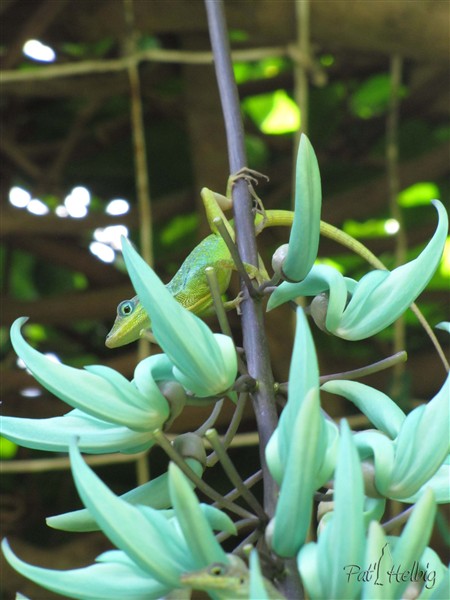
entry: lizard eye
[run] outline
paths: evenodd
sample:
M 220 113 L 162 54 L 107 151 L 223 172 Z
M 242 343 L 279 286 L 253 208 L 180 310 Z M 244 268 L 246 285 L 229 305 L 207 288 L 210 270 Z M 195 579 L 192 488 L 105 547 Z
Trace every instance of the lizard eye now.
M 219 576 L 223 574 L 224 570 L 223 566 L 221 564 L 217 563 L 213 565 L 212 565 L 209 572 L 210 572 L 211 575 Z
M 117 308 L 117 312 L 118 316 L 128 316 L 132 314 L 135 308 L 135 303 L 131 300 L 125 300 L 120 303 Z

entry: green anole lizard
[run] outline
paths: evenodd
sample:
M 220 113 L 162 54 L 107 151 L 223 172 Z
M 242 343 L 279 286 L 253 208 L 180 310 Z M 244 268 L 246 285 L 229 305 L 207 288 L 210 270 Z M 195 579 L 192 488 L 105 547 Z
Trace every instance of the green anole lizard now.
M 231 555 L 232 561 L 230 564 L 220 563 L 214 563 L 200 570 L 183 574 L 180 576 L 180 580 L 183 584 L 198 590 L 203 590 L 207 592 L 214 592 L 214 597 L 223 600 L 231 600 L 248 599 L 250 596 L 250 574 L 248 569 L 244 562 L 235 556 Z M 264 578 L 264 584 L 267 593 L 267 597 L 274 600 L 279 600 L 285 597 L 273 586 L 273 584 Z
M 232 272 L 236 268 L 226 244 L 214 225 L 214 219 L 221 217 L 233 241 L 235 237 L 234 230 L 222 211 L 232 206 L 231 195 L 231 188 L 237 177 L 243 177 L 248 180 L 253 178 L 241 173 L 229 178 L 226 197 L 204 188 L 200 191 L 209 224 L 213 233 L 198 244 L 185 260 L 171 281 L 167 284 L 167 288 L 178 302 L 198 316 L 206 316 L 213 312 L 213 303 L 205 271 L 206 267 L 214 267 L 221 292 L 223 295 L 228 288 Z M 146 334 L 151 339 L 149 332 L 151 326 L 150 319 L 136 296 L 131 299 L 120 302 L 117 308 L 117 315 L 113 326 L 106 339 L 106 347 L 115 348 L 135 341 Z M 362 244 L 344 232 L 321 220 L 320 225 L 320 233 L 348 248 L 363 258 L 376 269 L 385 269 L 384 264 Z M 266 227 L 279 226 L 292 226 L 294 212 L 285 210 L 264 210 L 262 214 L 256 214 L 255 221 L 257 235 Z M 245 267 L 251 277 L 258 278 L 261 273 L 256 267 L 246 264 Z M 237 307 L 241 299 L 237 298 L 223 304 L 226 310 Z

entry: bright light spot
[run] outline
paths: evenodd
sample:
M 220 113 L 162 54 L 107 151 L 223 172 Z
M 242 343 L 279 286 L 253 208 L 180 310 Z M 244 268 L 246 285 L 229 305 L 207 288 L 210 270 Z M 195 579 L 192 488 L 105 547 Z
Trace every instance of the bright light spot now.
M 97 228 L 94 232 L 94 239 L 102 244 L 111 246 L 113 249 L 118 250 L 121 248 L 121 236 L 128 237 L 128 229 L 123 225 L 115 225 L 102 228 Z
M 344 274 L 345 270 L 341 264 L 329 258 L 317 258 L 314 263 L 316 265 L 324 265 L 332 267 L 341 273 Z
M 272 109 L 261 124 L 261 132 L 268 134 L 282 134 L 299 130 L 300 124 L 300 111 L 296 104 L 288 95 L 284 90 L 277 90 L 274 94 L 274 101 Z
M 399 222 L 395 219 L 387 219 L 384 224 L 384 228 L 386 232 L 390 235 L 392 235 L 398 232 L 400 228 L 400 226 Z
M 92 242 L 89 247 L 91 253 L 98 257 L 101 261 L 108 263 L 112 263 L 115 258 L 115 253 L 113 249 L 109 246 L 103 243 L 99 242 Z
M 60 205 L 56 207 L 55 212 L 56 215 L 61 218 L 65 218 L 69 216 L 69 214 L 67 209 L 64 205 Z
M 59 357 L 56 354 L 52 353 L 45 353 L 45 356 L 52 362 L 57 363 L 61 363 L 61 361 Z
M 16 364 L 18 368 L 22 369 L 26 369 L 27 368 L 25 363 L 21 358 L 17 358 L 16 360 Z
M 450 276 L 450 238 L 447 238 L 441 262 L 439 269 L 441 275 L 448 279 Z
M 23 47 L 23 53 L 31 59 L 43 62 L 51 62 L 55 61 L 56 57 L 54 50 L 50 47 L 37 40 L 28 40 Z
M 20 391 L 20 395 L 24 397 L 31 398 L 38 397 L 42 395 L 42 390 L 38 388 L 30 387 L 26 388 L 25 388 Z
M 46 214 L 50 211 L 49 210 L 48 206 L 41 201 L 41 200 L 34 198 L 30 200 L 26 207 L 27 210 L 33 214 L 41 216 Z
M 77 218 L 82 218 L 86 216 L 88 212 L 87 206 L 88 207 L 91 199 L 89 191 L 84 187 L 78 186 L 73 188 L 71 192 L 65 199 L 64 204 L 70 217 Z
M 109 214 L 113 216 L 117 216 L 125 214 L 130 210 L 130 206 L 127 200 L 121 199 L 112 199 L 108 204 L 105 210 L 107 214 Z
M 10 204 L 18 208 L 26 208 L 31 199 L 31 196 L 29 192 L 19 187 L 15 186 L 16 187 L 12 187 L 9 193 L 9 200 Z
M 422 205 L 428 205 L 432 199 L 440 198 L 440 188 L 433 182 L 418 182 L 403 190 L 398 194 L 397 198 L 398 204 L 404 208 Z

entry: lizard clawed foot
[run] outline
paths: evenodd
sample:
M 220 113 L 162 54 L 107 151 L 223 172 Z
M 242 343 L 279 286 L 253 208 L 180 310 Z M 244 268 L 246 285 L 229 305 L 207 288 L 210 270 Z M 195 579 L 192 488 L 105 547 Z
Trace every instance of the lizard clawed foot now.
M 230 310 L 235 308 L 237 312 L 238 315 L 241 315 L 241 311 L 240 306 L 244 298 L 244 295 L 242 291 L 240 291 L 237 296 L 233 300 L 225 302 L 224 305 L 225 310 Z
M 230 175 L 227 186 L 227 187 L 231 193 L 232 188 L 236 181 L 240 179 L 244 179 L 249 185 L 258 185 L 258 179 L 264 179 L 269 182 L 269 177 L 262 173 L 247 167 L 243 167 L 238 171 L 234 174 Z
M 231 197 L 232 189 L 238 179 L 243 179 L 246 181 L 250 193 L 256 204 L 256 212 L 260 213 L 263 217 L 262 222 L 258 225 L 257 234 L 263 229 L 267 219 L 266 216 L 266 212 L 262 201 L 257 194 L 253 186 L 259 184 L 258 178 L 262 178 L 269 182 L 269 177 L 266 175 L 247 167 L 243 167 L 237 172 L 229 177 L 227 185 L 227 197 Z

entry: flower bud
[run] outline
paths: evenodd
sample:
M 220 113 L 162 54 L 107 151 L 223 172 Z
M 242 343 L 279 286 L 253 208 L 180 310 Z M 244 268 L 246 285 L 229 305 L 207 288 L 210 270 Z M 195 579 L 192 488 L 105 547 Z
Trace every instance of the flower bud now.
M 201 465 L 206 466 L 206 454 L 203 442 L 201 438 L 195 434 L 190 432 L 177 436 L 173 443 L 174 448 L 179 452 L 183 458 L 192 458 L 198 461 Z

